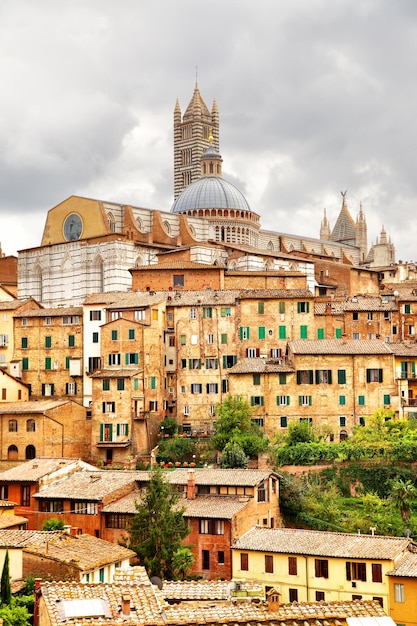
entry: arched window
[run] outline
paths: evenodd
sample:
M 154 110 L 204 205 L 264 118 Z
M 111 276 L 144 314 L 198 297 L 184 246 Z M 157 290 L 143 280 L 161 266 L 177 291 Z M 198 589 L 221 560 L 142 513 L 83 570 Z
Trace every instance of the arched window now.
M 112 213 L 110 211 L 108 214 L 107 212 L 107 217 L 111 231 L 114 232 L 116 231 L 116 224 L 115 219 Z
M 168 221 L 166 219 L 163 223 L 164 228 L 168 235 L 169 234 L 171 233 L 171 227 Z
M 35 432 L 36 428 L 35 421 L 34 419 L 28 419 L 26 423 L 26 428 L 27 432 Z
M 341 430 L 339 436 L 340 441 L 346 441 L 348 438 L 348 434 L 346 430 Z
M 31 445 L 26 446 L 25 457 L 27 460 L 34 459 L 36 456 L 36 451 L 35 446 Z
M 12 419 L 10 420 L 9 421 L 9 432 L 17 432 L 18 430 L 18 423 L 16 419 Z
M 136 225 L 137 227 L 141 232 L 142 228 L 142 222 L 140 218 L 138 216 L 136 219 Z
M 17 460 L 18 458 L 18 450 L 17 446 L 13 445 L 10 445 L 8 449 L 8 451 L 7 456 L 8 460 Z

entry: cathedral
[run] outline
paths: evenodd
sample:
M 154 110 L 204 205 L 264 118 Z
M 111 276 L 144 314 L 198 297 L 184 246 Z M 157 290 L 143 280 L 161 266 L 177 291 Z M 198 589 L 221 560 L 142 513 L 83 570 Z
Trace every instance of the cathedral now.
M 187 249 L 189 261 L 207 265 L 222 265 L 226 271 L 265 272 L 303 272 L 307 277 L 307 286 L 314 293 L 314 261 L 326 259 L 356 267 L 386 267 L 395 261 L 395 250 L 384 229 L 374 245 L 368 251 L 366 219 L 361 205 L 356 223 L 349 212 L 344 191 L 340 213 L 332 230 L 325 212 L 318 238 L 262 230 L 259 213 L 253 210 L 240 190 L 222 177 L 222 158 L 220 152 L 219 112 L 215 100 L 210 111 L 203 100 L 197 83 L 190 102 L 183 115 L 178 100 L 174 109 L 174 201 L 171 209 L 147 209 L 136 204 L 128 205 L 74 196 L 66 199 L 48 212 L 40 246 L 21 251 L 18 260 L 18 298 L 32 297 L 49 307 L 70 302 L 79 306 L 90 293 L 130 290 L 132 283 L 131 268 L 143 268 L 169 262 L 169 253 Z

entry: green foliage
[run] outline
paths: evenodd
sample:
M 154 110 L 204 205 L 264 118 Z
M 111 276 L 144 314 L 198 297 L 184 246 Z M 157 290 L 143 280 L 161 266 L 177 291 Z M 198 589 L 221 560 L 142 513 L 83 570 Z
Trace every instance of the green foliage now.
M 195 446 L 194 442 L 188 439 L 180 438 L 174 438 L 161 441 L 158 448 L 158 453 L 156 458 L 157 462 L 175 462 L 177 461 L 182 462 L 187 460 L 191 460 L 192 456 L 195 451 Z
M 65 527 L 65 523 L 63 520 L 59 520 L 56 518 L 51 518 L 43 522 L 42 529 L 44 531 L 54 531 L 61 530 Z
M 312 426 L 308 421 L 299 421 L 297 422 L 292 422 L 289 424 L 288 431 L 286 438 L 286 446 L 293 446 L 299 443 L 309 443 L 317 441 Z
M 223 451 L 226 446 L 229 442 L 238 444 L 249 458 L 256 457 L 258 453 L 266 451 L 269 442 L 260 428 L 253 420 L 253 412 L 247 402 L 241 399 L 231 396 L 227 396 L 224 402 L 216 406 L 216 415 L 218 418 L 214 423 L 217 433 L 211 438 L 211 445 L 214 450 Z
M 16 598 L 12 598 L 10 605 L 4 605 L 0 606 L 0 618 L 3 619 L 3 626 L 31 626 L 31 615 L 28 611 L 25 606 L 20 606 Z
M 291 474 L 285 471 L 280 473 L 281 478 L 280 479 L 279 500 L 280 512 L 286 521 L 295 521 L 298 515 L 303 508 L 305 491 L 302 481 L 296 478 Z
M 193 565 L 194 561 L 194 556 L 190 548 L 184 546 L 177 549 L 173 555 L 172 562 L 172 567 L 174 575 L 178 577 L 182 580 L 187 576 Z
M 276 466 L 287 465 L 309 465 L 320 462 L 331 462 L 338 458 L 339 454 L 339 449 L 337 444 L 332 444 L 313 442 L 304 443 L 302 442 L 280 448 L 276 452 Z
M 172 436 L 178 432 L 178 424 L 176 420 L 173 418 L 168 416 L 163 419 L 160 425 L 161 432 L 165 434 L 167 434 L 172 437 Z
M 392 499 L 398 509 L 404 524 L 408 524 L 410 518 L 412 498 L 416 496 L 417 491 L 415 486 L 411 480 L 403 480 L 397 477 L 391 481 L 390 486 Z
M 11 585 L 10 578 L 9 557 L 9 553 L 7 549 L 6 551 L 1 578 L 0 599 L 2 605 L 10 605 L 11 601 Z
M 244 451 L 240 445 L 234 442 L 227 443 L 222 452 L 220 464 L 222 468 L 247 468 L 249 460 Z
M 133 518 L 130 528 L 130 538 L 127 543 L 129 548 L 135 551 L 138 557 L 139 564 L 144 565 L 149 576 L 157 576 L 170 579 L 174 576 L 173 557 L 177 550 L 182 547 L 182 540 L 186 538 L 190 530 L 183 517 L 184 507 L 179 507 L 180 494 L 171 490 L 171 486 L 165 479 L 161 469 L 157 467 L 152 473 L 148 488 L 141 501 L 136 504 L 137 511 Z

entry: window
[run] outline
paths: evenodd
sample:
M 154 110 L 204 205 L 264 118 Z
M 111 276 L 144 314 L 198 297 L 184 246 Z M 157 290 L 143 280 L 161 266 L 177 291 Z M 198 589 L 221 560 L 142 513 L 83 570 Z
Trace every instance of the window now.
M 115 402 L 109 401 L 111 402 L 103 402 L 102 405 L 102 412 L 105 413 L 114 413 L 115 411 Z
M 77 514 L 97 515 L 98 511 L 98 506 L 96 502 L 92 502 L 76 501 L 73 505 L 73 512 Z
M 9 432 L 18 432 L 18 423 L 16 419 L 13 419 L 9 420 Z
M 260 502 L 267 502 L 269 501 L 268 492 L 268 487 L 267 483 L 262 483 L 258 486 L 257 493 L 257 501 Z
M 297 382 L 297 384 L 313 384 L 313 370 L 298 370 L 296 374 Z
M 339 416 L 339 427 L 346 427 L 346 417 L 344 416 Z
M 41 390 L 42 396 L 53 396 L 54 394 L 54 384 L 42 384 Z
M 198 383 L 195 383 L 191 384 L 191 393 L 194 394 L 201 394 L 202 392 L 202 384 Z
M 29 432 L 35 432 L 36 428 L 35 420 L 33 419 L 28 419 L 26 423 L 26 431 Z
M 224 535 L 224 520 L 208 519 L 199 519 L 199 533 L 201 534 L 220 535 Z
M 259 326 L 258 329 L 258 339 L 265 339 L 266 335 L 266 330 L 264 326 Z
M 99 343 L 99 333 L 97 332 L 93 332 L 92 335 L 92 342 L 95 343 Z
M 150 387 L 153 391 L 154 390 L 157 388 L 157 378 L 155 376 L 151 376 L 150 379 Z
M 332 382 L 332 374 L 331 370 L 316 370 L 315 372 L 316 384 L 331 384 Z
M 317 331 L 317 339 L 319 340 L 323 340 L 325 337 L 324 329 L 322 328 L 318 328 Z
M 248 553 L 241 553 L 240 556 L 240 567 L 241 571 L 249 571 L 249 557 Z
M 203 307 L 203 318 L 211 318 L 213 317 L 212 312 L 212 307 Z
M 380 368 L 367 368 L 366 371 L 366 380 L 368 383 L 377 382 L 383 382 L 383 370 Z
M 184 287 L 184 275 L 173 275 L 173 286 L 176 287 Z
M 300 395 L 299 398 L 299 405 L 302 406 L 311 406 L 312 404 L 312 396 L 310 395 Z
M 104 568 L 100 568 L 99 571 L 99 580 L 100 582 L 104 582 Z
M 394 601 L 398 603 L 404 603 L 405 601 L 404 586 L 404 584 L 398 583 L 394 583 Z
M 315 577 L 329 578 L 328 569 L 328 560 L 316 559 L 315 560 Z
M 192 334 L 190 340 L 191 338 L 191 344 L 193 345 L 197 345 L 198 343 L 198 335 L 196 334 Z
M 247 348 L 246 351 L 246 357 L 250 358 L 254 358 L 259 357 L 260 352 L 258 348 Z
M 205 570 L 209 570 L 210 568 L 210 551 L 208 550 L 202 550 L 202 569 Z
M 278 381 L 280 385 L 285 385 L 287 382 L 287 374 L 284 372 L 278 374 Z
M 368 311 L 367 316 L 368 321 L 373 321 L 373 312 L 369 312 Z
M 29 358 L 25 357 L 23 357 L 22 360 L 22 370 L 28 370 L 29 368 Z
M 28 485 L 22 485 L 21 488 L 21 500 L 20 502 L 21 506 L 30 506 L 30 486 Z
M 210 333 L 209 335 L 208 333 L 208 344 L 214 344 L 214 334 Z
M 197 358 L 193 359 L 189 359 L 189 369 L 195 370 L 197 369 L 201 369 L 201 359 Z
M 276 396 L 276 404 L 279 406 L 289 406 L 290 404 L 290 396 L 286 395 L 280 395 Z
M 50 357 L 46 357 L 45 359 L 44 368 L 46 370 L 51 370 L 52 364 L 52 359 Z
M 404 314 L 410 314 L 411 312 L 411 305 L 409 304 L 404 304 Z
M 278 329 L 279 333 L 279 339 L 286 339 L 286 326 L 284 325 L 280 325 Z
M 279 348 L 271 348 L 270 351 L 270 357 L 273 358 L 281 358 L 282 350 Z
M 295 557 L 288 557 L 288 574 L 291 575 L 297 575 L 297 558 Z
M 112 330 L 111 333 L 111 339 L 112 341 L 116 341 L 118 338 L 118 331 L 116 330 Z
M 134 340 L 135 338 L 135 329 L 131 328 L 132 329 L 128 329 L 128 339 L 130 340 Z
M 75 345 L 75 336 L 73 335 L 69 335 L 68 338 L 68 346 L 70 347 L 74 347 Z
M 338 384 L 346 384 L 346 370 L 342 369 L 344 370 L 338 370 Z
M 222 307 L 221 310 L 221 317 L 230 317 L 231 315 L 231 308 L 229 307 Z
M 309 302 L 298 302 L 297 305 L 297 312 L 300 313 L 309 313 Z
M 361 395 L 359 395 L 358 398 L 358 405 L 360 406 L 364 406 L 365 404 L 365 396 Z
M 8 500 L 8 485 L 6 484 L 2 484 L 4 485 L 0 485 L 0 500 Z
M 218 392 L 218 383 L 207 383 L 206 386 L 206 393 L 209 394 L 217 394 Z
M 325 593 L 321 591 L 317 591 L 316 590 L 315 595 L 316 602 L 324 601 L 325 599 Z
M 306 325 L 301 325 L 300 328 L 300 338 L 303 339 L 307 339 L 308 337 L 308 326 Z
M 274 572 L 273 563 L 273 555 L 265 555 L 265 573 L 272 573 Z
M 131 520 L 131 515 L 112 513 L 114 514 L 108 514 L 105 516 L 106 522 L 106 528 L 123 529 L 127 529 Z
M 110 353 L 109 356 L 109 365 L 120 365 L 121 363 L 121 354 L 119 353 Z
M 120 311 L 111 311 L 110 316 L 111 321 L 114 321 L 121 318 L 122 316 L 122 312 Z
M 190 319 L 197 319 L 197 309 L 195 308 L 190 308 L 190 310 L 189 315 Z
M 251 396 L 251 406 L 264 406 L 264 397 L 262 396 Z
M 228 334 L 225 333 L 221 334 L 221 344 L 227 344 L 227 335 Z
M 350 581 L 351 580 L 355 581 L 359 580 L 365 582 L 366 582 L 366 562 L 346 562 L 346 580 Z
M 234 366 L 236 364 L 237 360 L 237 356 L 235 355 L 224 355 L 223 358 L 223 368 L 230 368 Z
M 356 333 L 352 333 L 352 339 L 355 340 L 359 340 L 360 338 L 360 333 L 354 332 Z
M 79 324 L 79 317 L 78 315 L 75 315 L 71 316 L 63 316 L 63 324 L 66 325 L 70 325 Z
M 45 336 L 45 348 L 51 348 L 52 344 L 52 337 L 50 336 Z
M 294 602 L 298 602 L 298 590 L 293 588 L 290 588 L 289 591 L 289 601 L 290 603 Z
M 126 353 L 125 356 L 126 365 L 133 364 L 138 364 L 139 362 L 139 357 L 138 353 Z
M 22 318 L 21 323 L 22 327 L 26 327 L 27 325 L 27 318 Z
M 101 319 L 101 311 L 99 310 L 91 310 L 90 313 L 90 321 L 100 321 Z
M 224 551 L 218 551 L 218 564 L 224 565 L 225 564 L 225 560 Z
M 102 390 L 105 391 L 109 391 L 110 389 L 110 379 L 102 379 Z
M 224 393 L 228 393 L 229 391 L 229 383 L 228 379 L 222 379 L 222 392 Z
M 91 373 L 101 368 L 101 361 L 100 357 L 89 357 L 88 365 L 88 369 L 89 373 Z
M 146 317 L 144 309 L 134 310 L 134 320 L 137 321 L 144 321 Z
M 190 408 L 187 404 L 186 406 L 185 404 L 183 412 L 185 416 L 190 414 Z
M 382 583 L 382 565 L 377 563 L 372 563 L 372 581 L 378 583 Z
M 354 321 L 358 321 L 358 313 L 359 312 L 355 311 L 353 312 L 352 313 L 352 320 Z
M 69 382 L 71 383 L 66 383 L 66 395 L 76 395 L 77 388 L 76 387 L 76 383 L 74 382 Z
M 390 394 L 384 394 L 383 399 L 384 405 L 389 405 L 390 403 Z
M 258 302 L 258 314 L 264 314 L 264 302 Z
M 22 337 L 21 340 L 21 348 L 23 349 L 27 349 L 28 347 L 28 338 L 26 337 Z
M 346 403 L 346 396 L 344 395 L 340 395 L 339 398 L 339 404 L 341 405 L 345 405 Z
M 256 386 L 261 384 L 261 378 L 260 374 L 253 374 L 253 385 L 257 385 Z
M 48 317 L 45 318 L 45 325 L 49 326 L 49 324 L 50 326 L 52 322 L 52 318 L 48 316 Z
M 281 428 L 287 428 L 288 424 L 288 420 L 287 416 L 281 416 L 280 419 L 280 424 Z
M 250 328 L 246 326 L 242 327 L 240 327 L 240 331 L 239 329 L 240 335 L 240 339 L 243 340 L 248 340 L 250 337 Z
M 123 391 L 125 388 L 125 380 L 122 378 L 118 378 L 117 381 L 117 390 L 119 391 Z
M 218 369 L 218 360 L 217 358 L 213 358 L 209 357 L 211 358 L 206 358 L 206 369 Z
M 361 426 L 365 426 L 366 424 L 365 418 L 362 416 L 360 417 L 359 418 L 359 425 Z

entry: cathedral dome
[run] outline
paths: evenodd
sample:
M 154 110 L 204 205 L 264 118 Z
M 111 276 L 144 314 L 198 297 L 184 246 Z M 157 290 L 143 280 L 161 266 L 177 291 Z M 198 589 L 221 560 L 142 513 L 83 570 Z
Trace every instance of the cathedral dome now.
M 192 183 L 182 191 L 182 192 L 176 199 L 171 209 L 172 213 L 182 213 L 197 209 L 234 209 L 247 211 L 251 210 L 247 201 L 241 192 L 232 184 L 218 176 L 206 176 Z

